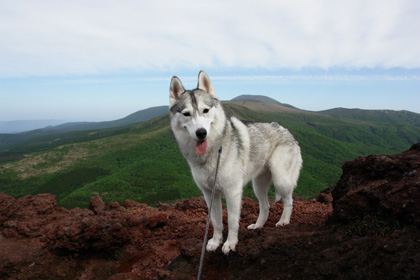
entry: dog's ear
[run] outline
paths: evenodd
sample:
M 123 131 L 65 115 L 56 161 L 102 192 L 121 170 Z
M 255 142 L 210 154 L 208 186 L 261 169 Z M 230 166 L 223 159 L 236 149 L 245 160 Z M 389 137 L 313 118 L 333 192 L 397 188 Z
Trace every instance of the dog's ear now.
M 206 92 L 213 96 L 215 98 L 217 98 L 211 82 L 210 79 L 206 73 L 202 70 L 199 73 L 198 80 L 198 84 L 197 88 Z
M 175 76 L 173 76 L 171 80 L 170 87 L 170 106 L 174 105 L 176 101 L 183 92 L 185 92 L 184 86 L 179 78 Z

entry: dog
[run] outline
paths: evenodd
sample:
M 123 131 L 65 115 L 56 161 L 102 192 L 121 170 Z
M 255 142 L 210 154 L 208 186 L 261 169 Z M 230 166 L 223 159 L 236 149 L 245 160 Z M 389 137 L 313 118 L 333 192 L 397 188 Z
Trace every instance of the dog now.
M 222 195 L 226 198 L 228 217 L 228 234 L 227 239 L 222 248 L 223 253 L 227 255 L 231 251 L 235 251 L 238 240 L 238 234 L 243 188 L 248 182 L 252 180 L 254 192 L 259 201 L 259 215 L 256 222 L 248 226 L 249 230 L 263 227 L 268 218 L 269 211 L 268 190 L 272 182 L 276 191 L 276 200 L 283 199 L 284 208 L 281 217 L 276 226 L 283 226 L 289 224 L 293 206 L 292 194 L 297 182 L 302 165 L 301 151 L 298 143 L 287 129 L 275 123 L 244 122 L 232 116 L 227 118 L 221 103 L 216 95 L 209 77 L 204 71 L 200 71 L 198 78 L 198 85 L 196 89 L 186 91 L 179 77 L 173 76 L 170 85 L 170 105 L 169 110 L 171 127 L 181 152 L 189 164 L 195 182 L 202 192 L 208 206 L 210 206 L 211 195 L 215 176 L 219 148 L 222 147 L 214 200 L 211 215 L 211 219 L 214 230 L 213 236 L 208 242 L 206 246 L 207 251 L 215 251 L 221 244 L 223 240 Z

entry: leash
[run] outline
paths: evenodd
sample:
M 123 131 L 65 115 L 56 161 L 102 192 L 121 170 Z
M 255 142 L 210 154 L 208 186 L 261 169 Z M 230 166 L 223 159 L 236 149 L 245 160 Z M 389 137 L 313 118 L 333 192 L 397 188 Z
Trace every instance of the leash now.
M 206 248 L 206 246 L 208 235 L 209 226 L 211 217 L 211 212 L 213 204 L 215 193 L 216 187 L 216 183 L 218 172 L 220 160 L 220 158 L 222 150 L 222 146 L 221 145 L 218 151 L 218 155 L 216 169 L 214 183 L 212 190 L 208 216 L 206 225 L 204 238 L 202 248 L 200 260 L 198 273 L 197 278 L 197 280 L 200 280 L 201 278 L 202 271 L 204 259 Z

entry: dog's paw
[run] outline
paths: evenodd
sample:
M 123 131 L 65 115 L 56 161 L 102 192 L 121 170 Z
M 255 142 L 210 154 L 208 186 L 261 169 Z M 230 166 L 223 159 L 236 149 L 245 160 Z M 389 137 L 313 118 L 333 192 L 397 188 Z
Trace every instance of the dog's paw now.
M 277 224 L 276 222 L 276 227 L 283 226 L 290 224 L 290 222 L 288 221 L 282 221 L 280 220 Z
M 216 240 L 213 238 L 209 240 L 206 247 L 206 250 L 210 252 L 210 251 L 214 251 L 220 246 L 221 242 L 221 241 Z
M 223 246 L 222 249 L 223 253 L 226 255 L 228 255 L 230 251 L 236 251 L 236 247 L 237 241 L 236 242 L 232 242 L 226 241 Z
M 262 226 L 258 226 L 257 224 L 252 224 L 248 226 L 247 229 L 254 230 L 255 229 L 262 228 Z

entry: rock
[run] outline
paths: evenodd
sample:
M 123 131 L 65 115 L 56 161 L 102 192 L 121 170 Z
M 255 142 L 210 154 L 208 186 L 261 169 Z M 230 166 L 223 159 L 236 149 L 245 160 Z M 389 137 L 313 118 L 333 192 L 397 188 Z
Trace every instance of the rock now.
M 333 198 L 331 192 L 333 188 L 331 187 L 324 190 L 318 195 L 316 200 L 319 202 L 324 203 L 328 205 L 332 204 L 333 200 Z
M 400 154 L 384 156 L 385 155 L 373 155 L 365 157 L 360 157 L 352 161 L 346 162 L 343 166 L 343 174 L 337 184 L 332 191 L 334 210 L 332 218 L 338 220 L 350 220 L 355 217 L 360 216 L 362 217 L 368 214 L 391 216 L 396 218 L 401 224 L 411 224 L 420 226 L 420 144 L 416 144 L 409 150 Z
M 11 196 L 7 195 L 3 193 L 0 193 L 0 224 L 2 224 L 9 219 L 12 214 L 14 211 L 14 207 L 15 199 Z
M 189 199 L 183 199 L 175 203 L 175 209 L 179 210 L 180 211 L 197 211 L 195 210 L 203 211 L 203 209 L 205 209 L 204 211 L 207 211 L 207 206 L 205 200 L 202 198 L 193 198 Z
M 55 196 L 48 194 L 40 194 L 33 196 L 28 195 L 16 200 L 3 194 L 0 197 L 0 220 L 2 223 L 3 234 L 7 237 L 23 238 L 24 237 L 35 237 L 42 236 L 47 227 L 49 222 L 52 218 L 53 213 L 57 210 L 57 204 Z
M 89 202 L 89 209 L 93 211 L 96 214 L 100 214 L 104 212 L 106 208 L 106 206 L 104 202 L 101 197 L 97 196 L 98 197 L 92 197 Z
M 9 255 L 0 260 L 0 278 L 24 279 L 45 278 L 51 277 L 51 266 L 56 272 L 53 278 L 62 279 L 82 278 L 87 279 L 151 279 L 156 276 L 161 277 L 173 277 L 173 273 L 165 268 L 169 263 L 176 265 L 178 259 L 188 259 L 189 265 L 198 263 L 207 215 L 207 207 L 203 198 L 184 199 L 172 204 L 159 204 L 157 209 L 146 205 L 126 200 L 122 206 L 114 201 L 106 205 L 100 197 L 91 198 L 89 210 L 77 208 L 70 210 L 57 207 L 55 197 L 47 194 L 28 196 L 16 200 L 9 196 L 0 193 L 0 220 L 5 221 L 0 227 L 0 249 Z M 298 224 L 323 223 L 331 212 L 331 205 L 295 198 L 296 213 L 292 221 Z M 246 238 L 253 238 L 253 234 L 264 231 L 248 231 L 245 226 L 256 221 L 258 214 L 258 203 L 244 197 L 240 237 L 242 244 L 246 244 Z M 270 218 L 266 225 L 273 229 L 281 214 L 282 203 L 272 203 Z M 194 264 L 191 271 L 179 271 L 176 278 L 180 279 L 187 275 L 193 279 L 197 269 Z M 32 273 L 27 273 L 27 266 L 31 266 Z M 226 228 L 227 217 L 225 209 L 224 218 Z M 246 247 L 240 252 L 246 252 Z
M 93 215 L 87 210 L 75 216 L 70 216 L 64 217 L 58 221 L 56 223 L 46 235 L 44 241 L 48 247 L 58 250 L 64 250 L 72 252 L 85 252 L 91 250 L 113 250 L 118 248 L 122 245 L 129 242 L 129 234 L 127 228 L 120 222 L 126 220 L 121 216 L 107 217 L 107 215 Z
M 146 204 L 140 203 L 136 201 L 125 200 L 123 204 L 123 208 L 124 207 L 128 209 L 137 207 L 135 208 L 151 208 Z

